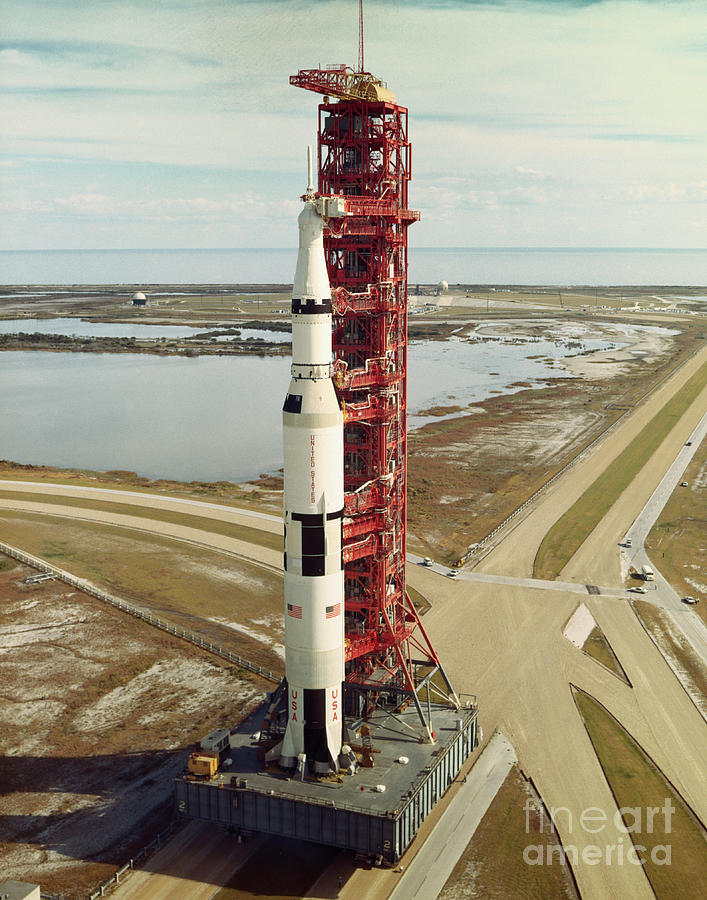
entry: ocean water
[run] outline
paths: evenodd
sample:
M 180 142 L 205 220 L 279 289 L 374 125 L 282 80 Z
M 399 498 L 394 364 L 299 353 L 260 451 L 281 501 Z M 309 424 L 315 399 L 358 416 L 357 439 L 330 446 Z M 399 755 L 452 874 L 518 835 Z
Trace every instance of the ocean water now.
M 444 279 L 451 284 L 536 285 L 623 285 L 698 286 L 707 285 L 707 249 L 426 248 L 411 247 L 409 254 L 409 283 L 431 284 Z M 0 284 L 16 285 L 139 284 L 291 284 L 296 261 L 296 247 L 282 249 L 187 249 L 0 251 Z

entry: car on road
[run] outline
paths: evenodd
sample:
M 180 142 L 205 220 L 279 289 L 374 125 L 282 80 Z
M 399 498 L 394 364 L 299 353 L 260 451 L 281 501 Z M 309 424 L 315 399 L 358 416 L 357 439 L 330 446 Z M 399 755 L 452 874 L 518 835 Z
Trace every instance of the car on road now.
M 632 539 L 628 538 L 626 538 L 624 543 L 626 547 L 631 547 L 632 545 Z
M 641 594 L 645 594 L 647 593 L 647 589 L 645 587 L 641 586 L 637 586 L 629 589 L 630 591 Z
M 430 567 L 434 564 L 433 563 L 432 559 L 428 557 L 424 557 L 421 562 L 420 564 L 426 567 Z
M 691 605 L 697 604 L 699 602 L 698 598 L 697 598 L 690 596 L 686 596 L 681 598 L 682 602 Z
M 459 573 L 460 570 L 456 569 L 452 569 L 447 572 L 448 577 L 456 577 L 460 574 Z
M 692 441 L 687 441 L 685 444 L 685 446 L 690 446 L 692 445 Z

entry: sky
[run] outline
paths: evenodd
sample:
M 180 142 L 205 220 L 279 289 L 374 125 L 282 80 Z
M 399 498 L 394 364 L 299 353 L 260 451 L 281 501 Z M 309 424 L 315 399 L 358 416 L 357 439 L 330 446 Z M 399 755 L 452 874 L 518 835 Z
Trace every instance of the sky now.
M 0 249 L 204 248 L 290 246 L 306 178 L 306 145 L 315 143 L 319 95 L 289 86 L 289 76 L 302 68 L 339 63 L 356 64 L 358 48 L 358 0 L 0 0 Z M 423 218 L 409 230 L 412 247 L 645 247 L 690 248 L 707 246 L 707 2 L 697 0 L 365 0 L 365 68 L 382 78 L 409 109 L 414 171 L 409 196 Z

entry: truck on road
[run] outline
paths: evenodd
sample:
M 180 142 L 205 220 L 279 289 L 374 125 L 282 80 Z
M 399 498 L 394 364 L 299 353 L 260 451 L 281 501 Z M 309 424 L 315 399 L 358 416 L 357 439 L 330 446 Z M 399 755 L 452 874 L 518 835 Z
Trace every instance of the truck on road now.
M 644 581 L 655 581 L 655 576 L 654 572 L 651 567 L 647 565 L 643 565 L 641 569 L 641 573 Z

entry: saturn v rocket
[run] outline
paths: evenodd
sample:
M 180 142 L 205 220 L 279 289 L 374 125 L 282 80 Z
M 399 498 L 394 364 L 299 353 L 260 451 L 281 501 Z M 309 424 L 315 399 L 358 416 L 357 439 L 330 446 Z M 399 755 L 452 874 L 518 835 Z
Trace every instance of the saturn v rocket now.
M 292 377 L 283 408 L 285 554 L 284 559 L 284 582 L 287 701 L 287 726 L 279 757 L 287 769 L 304 763 L 318 775 L 336 768 L 342 745 L 343 721 L 344 639 L 344 578 L 342 557 L 343 489 L 343 416 L 332 380 L 332 304 L 323 246 L 323 222 L 312 185 L 310 150 L 309 185 L 299 217 L 299 249 L 292 295 Z

